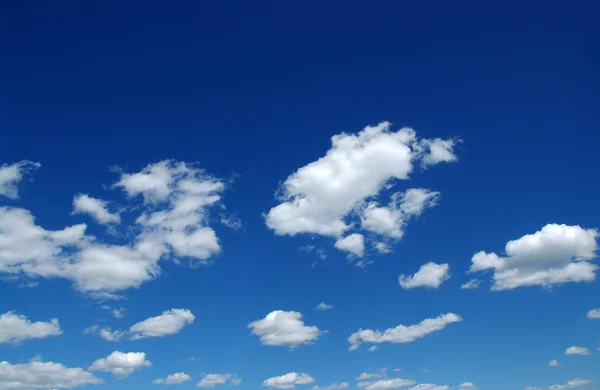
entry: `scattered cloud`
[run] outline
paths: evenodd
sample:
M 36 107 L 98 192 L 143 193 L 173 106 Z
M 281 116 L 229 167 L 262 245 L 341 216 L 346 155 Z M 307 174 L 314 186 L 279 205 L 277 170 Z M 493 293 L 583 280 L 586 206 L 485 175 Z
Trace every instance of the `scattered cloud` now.
M 329 310 L 334 308 L 335 307 L 324 302 L 321 302 L 316 308 L 316 310 L 323 311 Z
M 475 384 L 471 382 L 465 382 L 461 384 L 458 387 L 459 390 L 473 390 L 477 389 L 477 385 L 476 387 Z
M 31 322 L 26 316 L 10 311 L 0 315 L 0 344 L 7 343 L 18 344 L 25 340 L 40 339 L 48 337 L 61 335 L 63 333 L 60 328 L 58 319 L 54 318 L 46 322 Z
M 108 357 L 96 360 L 88 369 L 90 371 L 98 371 L 109 372 L 119 379 L 123 379 L 126 378 L 133 373 L 133 372 L 152 365 L 150 361 L 146 360 L 146 354 L 143 352 L 134 352 L 124 353 L 119 351 L 115 351 L 108 356 Z
M 112 316 L 116 319 L 119 319 L 124 317 L 127 310 L 127 309 L 122 307 L 118 308 L 113 308 L 107 305 L 105 305 L 101 307 L 103 309 L 110 312 Z
M 577 225 L 573 226 L 553 224 L 548 224 L 539 231 L 508 242 L 505 249 L 506 257 L 501 257 L 494 253 L 478 252 L 473 256 L 470 272 L 493 270 L 494 274 L 492 290 L 508 290 L 524 286 L 538 286 L 547 287 L 572 282 L 592 282 L 595 278 L 595 272 L 599 267 L 588 261 L 596 258 L 598 231 L 594 229 L 585 229 Z
M 583 347 L 574 346 L 568 347 L 565 352 L 565 355 L 581 355 L 585 356 L 590 354 L 588 349 Z
M 280 204 L 272 208 L 265 217 L 267 226 L 279 235 L 316 234 L 335 238 L 338 249 L 347 250 L 351 247 L 353 255 L 363 256 L 357 236 L 350 247 L 343 237 L 347 238 L 359 232 L 347 234 L 350 230 L 360 228 L 367 232 L 397 239 L 402 236 L 406 221 L 412 216 L 418 215 L 422 210 L 435 204 L 438 193 L 423 189 L 415 189 L 402 193 L 396 192 L 388 206 L 380 207 L 378 199 L 382 192 L 390 190 L 400 180 L 408 180 L 413 170 L 413 164 L 420 161 L 423 168 L 437 163 L 457 161 L 453 150 L 457 140 L 418 139 L 415 131 L 409 128 L 392 131 L 390 122 L 383 122 L 375 126 L 368 126 L 356 134 L 339 133 L 331 138 L 332 145 L 323 157 L 300 168 L 283 182 L 277 193 Z
M 418 385 L 413 387 L 409 390 L 450 390 L 450 387 L 445 385 L 444 386 L 440 386 L 433 384 L 420 384 Z M 465 388 L 463 389 L 467 389 L 469 388 Z
M 559 366 L 559 362 L 555 359 L 551 361 L 550 361 L 548 365 L 551 366 Z
M 591 383 L 591 381 L 584 379 L 578 378 L 570 381 L 565 384 L 559 385 L 561 384 L 554 385 L 547 388 L 547 390 L 565 390 L 579 387 L 587 385 Z M 527 390 L 545 390 L 544 388 L 540 387 L 535 387 L 529 386 L 524 389 Z
M 598 309 L 593 309 L 588 311 L 587 316 L 588 319 L 600 319 L 600 308 L 596 308 Z
M 86 234 L 87 224 L 74 225 L 60 230 L 47 230 L 36 224 L 35 219 L 29 210 L 11 207 L 0 207 L 0 273 L 27 278 L 64 278 L 72 280 L 78 290 L 98 299 L 113 299 L 121 297 L 116 292 L 136 287 L 159 276 L 161 271 L 158 262 L 163 259 L 180 257 L 188 259 L 191 264 L 205 264 L 221 250 L 215 231 L 208 225 L 211 221 L 210 209 L 216 206 L 222 206 L 220 194 L 225 190 L 225 184 L 192 165 L 172 160 L 167 160 L 148 165 L 138 173 L 121 173 L 119 181 L 112 188 L 122 188 L 132 203 L 141 197 L 144 203 L 126 209 L 132 212 L 141 210 L 134 223 L 126 228 L 134 234 L 129 242 L 123 245 L 108 244 Z M 114 214 L 110 217 L 95 208 L 89 208 L 90 198 L 86 207 L 80 205 L 85 198 L 77 197 L 76 209 L 86 210 L 102 220 L 115 220 Z M 17 193 L 4 185 L 4 191 L 12 196 Z M 91 201 L 97 206 L 106 204 Z
M 342 238 L 340 238 L 335 242 L 334 247 L 339 250 L 347 252 L 354 255 L 358 257 L 363 257 L 364 253 L 364 236 L 358 233 L 354 233 Z
M 379 369 L 375 372 L 364 372 L 359 375 L 359 376 L 354 379 L 357 381 L 369 381 L 369 380 L 381 378 L 387 376 L 387 369 L 385 368 L 381 368 L 383 369 Z
M 368 350 L 369 352 L 373 352 L 377 350 L 377 346 L 375 345 L 371 345 L 373 346 L 370 346 Z
M 391 252 L 392 251 L 390 246 L 388 243 L 382 242 L 378 242 L 374 244 L 374 246 L 375 250 L 381 254 L 386 254 Z
M 195 318 L 191 311 L 186 309 L 169 309 L 158 316 L 149 318 L 130 327 L 129 332 L 132 334 L 131 339 L 136 340 L 153 337 L 162 337 L 178 333 L 185 325 L 192 324 Z
M 83 334 L 97 335 L 107 341 L 112 342 L 117 342 L 121 340 L 125 336 L 126 332 L 119 330 L 112 331 L 110 328 L 101 328 L 97 325 L 93 325 L 84 329 Z
M 119 213 L 110 213 L 108 210 L 108 202 L 103 200 L 91 197 L 86 194 L 77 194 L 73 200 L 73 214 L 89 214 L 97 222 L 101 224 L 119 224 L 121 220 Z
M 345 382 L 341 383 L 334 383 L 330 385 L 324 387 L 314 386 L 313 385 L 312 390 L 339 390 L 348 389 L 349 387 L 349 383 Z
M 450 278 L 449 268 L 449 264 L 437 264 L 433 262 L 425 264 L 413 275 L 406 276 L 401 274 L 399 277 L 399 284 L 405 289 L 420 287 L 425 287 L 437 289 L 442 283 Z
M 232 386 L 236 386 L 241 384 L 241 379 L 231 374 L 207 374 L 202 380 L 197 383 L 196 387 L 208 388 L 212 388 L 217 385 L 221 385 L 228 384 Z
M 460 289 L 477 289 L 479 286 L 481 282 L 481 280 L 476 279 L 472 279 L 467 282 L 461 285 Z
M 0 195 L 12 199 L 18 199 L 19 196 L 17 184 L 27 175 L 32 171 L 38 169 L 41 165 L 41 163 L 24 160 L 17 163 L 9 165 L 7 164 L 0 165 Z
M 263 384 L 264 387 L 280 389 L 293 389 L 297 385 L 305 385 L 309 384 L 314 383 L 315 379 L 308 375 L 309 374 L 292 372 L 284 375 L 269 378 L 264 381 Z
M 154 384 L 172 385 L 176 384 L 180 384 L 185 382 L 191 380 L 190 376 L 182 372 L 178 372 L 168 376 L 166 378 L 162 379 L 160 378 L 153 381 Z
M 377 330 L 361 329 L 351 335 L 348 339 L 350 346 L 350 351 L 357 349 L 362 342 L 379 344 L 387 342 L 392 343 L 405 343 L 412 342 L 433 332 L 443 330 L 448 324 L 462 321 L 461 317 L 453 313 L 448 313 L 435 318 L 429 318 L 422 321 L 418 324 L 409 326 L 399 325 L 397 327 L 387 329 L 383 332 Z
M 80 368 L 68 368 L 61 364 L 57 363 L 36 361 L 25 364 L 11 364 L 5 360 L 0 363 L 0 390 L 25 390 L 71 388 L 92 384 L 100 384 L 104 382 L 92 374 Z
M 252 329 L 252 333 L 259 336 L 263 345 L 272 346 L 287 346 L 294 348 L 302 344 L 307 344 L 316 340 L 322 332 L 315 326 L 308 326 L 303 323 L 301 312 L 277 310 L 269 313 L 265 318 L 250 323 L 248 327 Z
M 395 389 L 399 388 L 412 386 L 416 382 L 413 380 L 397 378 L 392 378 L 390 379 L 384 379 L 378 380 L 369 384 L 365 389 L 368 390 L 380 390 Z

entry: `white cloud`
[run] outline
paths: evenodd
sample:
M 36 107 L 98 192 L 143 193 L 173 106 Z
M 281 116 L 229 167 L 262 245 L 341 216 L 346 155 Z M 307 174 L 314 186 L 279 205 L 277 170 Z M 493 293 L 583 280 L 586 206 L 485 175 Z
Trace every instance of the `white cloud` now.
M 278 235 L 291 235 L 309 233 L 322 235 L 340 239 L 349 230 L 358 226 L 362 219 L 363 228 L 388 236 L 399 236 L 399 231 L 396 227 L 400 222 L 397 215 L 398 209 L 396 201 L 385 210 L 377 210 L 377 198 L 383 190 L 389 190 L 400 180 L 408 179 L 413 170 L 413 163 L 420 161 L 424 167 L 441 162 L 455 161 L 456 157 L 453 152 L 454 140 L 418 140 L 414 130 L 407 128 L 391 132 L 389 122 L 383 122 L 375 126 L 368 126 L 356 134 L 340 133 L 331 138 L 332 146 L 323 157 L 297 170 L 284 181 L 277 194 L 281 203 L 270 210 L 266 216 L 266 224 Z M 428 200 L 418 204 L 419 198 L 415 197 L 414 201 L 419 207 L 410 210 L 414 212 L 428 206 Z M 430 201 L 432 192 L 426 190 Z M 395 197 L 400 200 L 400 193 Z
M 298 385 L 304 385 L 313 383 L 316 380 L 307 374 L 303 373 L 290 372 L 284 375 L 270 378 L 266 379 L 263 383 L 264 388 L 265 387 L 281 389 L 291 389 Z
M 154 384 L 160 384 L 169 385 L 180 384 L 185 382 L 191 380 L 190 376 L 182 372 L 178 372 L 168 376 L 164 379 L 160 379 L 160 378 L 153 381 Z
M 101 337 L 105 340 L 111 342 L 117 342 L 121 340 L 125 336 L 126 332 L 119 330 L 112 331 L 110 328 L 101 328 L 97 325 L 93 325 L 84 329 L 83 334 L 97 335 Z
M 591 381 L 584 379 L 578 378 L 570 381 L 565 384 L 559 385 L 559 384 L 551 386 L 546 389 L 550 390 L 565 390 L 579 387 L 587 385 L 591 383 Z M 524 389 L 527 390 L 544 390 L 543 388 L 537 387 L 533 387 L 529 386 Z
M 436 289 L 445 281 L 450 278 L 449 269 L 449 264 L 437 264 L 433 262 L 430 262 L 421 266 L 418 272 L 411 276 L 399 275 L 399 284 L 405 289 L 420 287 L 427 287 Z
M 100 224 L 119 224 L 121 220 L 119 213 L 110 213 L 108 210 L 108 202 L 103 200 L 91 197 L 86 194 L 77 194 L 73 200 L 73 214 L 88 214 Z
M 472 279 L 467 282 L 461 285 L 460 289 L 477 289 L 479 286 L 481 282 L 481 280 L 476 279 Z
M 384 342 L 397 343 L 405 343 L 412 342 L 433 332 L 443 330 L 448 324 L 462 321 L 461 317 L 453 313 L 448 313 L 435 318 L 429 318 L 422 321 L 418 324 L 409 326 L 399 325 L 397 327 L 387 329 L 383 332 L 377 330 L 361 329 L 351 335 L 348 339 L 351 351 L 357 349 L 362 342 L 379 344 Z
M 378 242 L 376 243 L 375 243 L 374 247 L 379 253 L 384 254 L 390 253 L 392 251 L 390 245 L 384 242 Z
M 109 372 L 119 379 L 123 379 L 127 377 L 135 371 L 152 365 L 150 361 L 146 360 L 146 354 L 143 352 L 136 352 L 124 353 L 119 351 L 115 351 L 106 358 L 96 360 L 88 369 L 90 371 L 98 371 Z
M 127 229 L 135 234 L 125 245 L 110 245 L 85 234 L 87 225 L 83 224 L 75 225 L 61 230 L 49 231 L 36 224 L 34 218 L 28 210 L 9 207 L 0 207 L 0 273 L 7 273 L 11 276 L 33 278 L 65 278 L 73 281 L 77 289 L 94 297 L 105 299 L 118 298 L 116 292 L 130 288 L 135 288 L 159 275 L 161 270 L 157 262 L 163 259 L 187 258 L 194 264 L 206 264 L 211 257 L 221 251 L 217 236 L 209 224 L 211 207 L 222 206 L 219 193 L 224 191 L 225 183 L 207 175 L 204 171 L 178 161 L 164 161 L 148 166 L 138 173 L 131 174 L 123 173 L 120 180 L 114 187 L 123 188 L 133 202 L 137 194 L 144 198 L 141 214 Z M 140 207 L 128 207 L 130 211 L 140 210 Z
M 58 363 L 37 361 L 24 364 L 17 364 L 13 365 L 6 361 L 0 362 L 0 390 L 25 390 L 71 388 L 92 384 L 99 384 L 104 382 L 81 368 L 68 368 L 63 365 Z
M 10 199 L 18 199 L 18 190 L 17 185 L 23 178 L 26 175 L 33 170 L 38 169 L 41 165 L 40 163 L 24 160 L 11 165 L 5 164 L 0 166 L 0 196 L 4 196 Z
M 322 332 L 315 326 L 308 326 L 303 323 L 301 313 L 293 311 L 287 311 L 277 310 L 270 312 L 265 318 L 250 323 L 248 327 L 252 329 L 252 333 L 259 336 L 263 345 L 272 346 L 287 346 L 294 348 L 302 344 L 308 344 L 317 339 Z
M 236 386 L 241 384 L 241 379 L 231 374 L 207 374 L 202 380 L 198 382 L 196 386 L 204 388 L 212 388 L 216 385 L 221 385 L 228 384 L 232 386 Z
M 34 339 L 40 339 L 52 336 L 57 336 L 63 333 L 60 328 L 58 319 L 54 318 L 47 322 L 31 322 L 28 318 L 23 315 L 18 314 L 12 311 L 0 315 L 0 344 L 5 343 L 19 344 L 22 341 Z
M 440 386 L 433 384 L 420 384 L 418 385 L 413 387 L 409 390 L 450 390 L 450 387 L 445 385 L 444 386 Z M 472 389 L 473 387 L 468 388 L 470 387 L 460 388 L 459 386 L 459 389 Z
M 588 311 L 587 316 L 588 319 L 600 319 L 600 308 L 596 308 L 598 309 L 593 309 Z
M 555 359 L 551 361 L 550 361 L 548 365 L 551 366 L 559 366 L 559 362 Z
M 124 317 L 127 310 L 127 309 L 122 307 L 118 308 L 113 308 L 107 305 L 105 305 L 101 307 L 103 309 L 110 312 L 112 316 L 116 319 L 119 319 Z
M 358 233 L 354 233 L 343 238 L 339 238 L 334 245 L 339 250 L 348 252 L 355 255 L 359 257 L 363 257 L 364 253 L 364 236 Z
M 328 304 L 324 302 L 321 302 L 316 308 L 316 310 L 323 311 L 329 310 L 333 308 L 334 306 Z
M 371 345 L 373 346 L 370 346 L 368 350 L 369 352 L 373 352 L 377 350 L 377 346 L 375 345 Z
M 135 340 L 152 337 L 161 337 L 178 333 L 185 325 L 192 324 L 195 318 L 191 311 L 186 309 L 169 309 L 158 316 L 149 318 L 130 327 L 131 339 Z
M 341 383 L 334 383 L 330 385 L 324 387 L 314 386 L 313 385 L 312 390 L 341 390 L 349 388 L 349 383 L 345 382 Z
M 588 349 L 583 347 L 574 346 L 568 347 L 565 352 L 565 355 L 581 355 L 585 356 L 590 354 Z
M 594 229 L 584 229 L 577 225 L 573 226 L 553 224 L 548 224 L 539 231 L 508 242 L 505 249 L 507 257 L 500 257 L 494 253 L 478 252 L 472 257 L 472 264 L 469 272 L 481 271 L 490 269 L 494 271 L 494 283 L 491 290 L 508 290 L 523 286 L 541 286 L 546 287 L 571 282 L 590 282 L 594 280 L 597 266 L 588 261 L 596 258 L 598 231 Z
M 374 379 L 383 378 L 381 377 L 387 376 L 386 370 L 378 370 L 378 372 L 365 372 L 361 373 L 358 377 L 355 378 L 355 380 L 360 381 L 368 381 Z
M 373 382 L 367 386 L 366 385 L 366 390 L 380 390 L 393 389 L 411 386 L 411 385 L 416 384 L 414 380 L 405 379 L 397 378 L 391 379 L 383 379 Z
M 472 390 L 477 389 L 477 386 L 471 382 L 465 382 L 461 384 L 458 387 L 459 390 Z

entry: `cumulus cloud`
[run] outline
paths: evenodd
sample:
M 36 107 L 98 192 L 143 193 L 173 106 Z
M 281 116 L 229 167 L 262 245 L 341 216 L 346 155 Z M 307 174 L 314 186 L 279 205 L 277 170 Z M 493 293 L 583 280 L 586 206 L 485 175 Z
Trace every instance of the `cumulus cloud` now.
M 330 385 L 323 387 L 318 386 L 314 386 L 313 385 L 312 390 L 341 390 L 349 388 L 349 383 L 345 382 L 341 383 L 334 383 Z
M 24 160 L 17 163 L 9 165 L 7 164 L 0 165 L 0 195 L 12 199 L 18 199 L 18 189 L 17 185 L 24 177 L 32 171 L 38 169 L 41 165 L 40 163 Z
M 0 344 L 5 343 L 19 344 L 22 341 L 34 339 L 40 339 L 52 336 L 57 336 L 63 333 L 60 328 L 58 319 L 54 318 L 46 322 L 31 322 L 28 318 L 23 315 L 18 314 L 13 311 L 8 312 L 0 315 Z
M 340 133 L 331 138 L 332 146 L 323 157 L 300 168 L 283 182 L 277 194 L 281 203 L 270 210 L 266 216 L 266 225 L 278 235 L 315 234 L 332 237 L 339 241 L 350 229 L 361 227 L 366 231 L 397 239 L 402 236 L 405 222 L 412 215 L 418 215 L 422 210 L 435 204 L 437 193 L 421 189 L 410 190 L 405 193 L 395 193 L 389 206 L 379 207 L 378 198 L 382 192 L 390 190 L 400 180 L 407 180 L 412 172 L 414 163 L 420 161 L 423 167 L 439 163 L 457 161 L 454 152 L 455 141 L 418 139 L 415 131 L 408 127 L 392 132 L 390 122 L 383 122 L 375 126 L 368 126 L 356 134 Z
M 236 386 L 241 384 L 241 379 L 234 375 L 230 374 L 207 374 L 202 380 L 197 383 L 196 387 L 208 388 L 212 388 L 217 385 L 221 385 L 228 384 L 232 386 Z
M 150 361 L 146 360 L 146 354 L 143 352 L 134 352 L 124 353 L 119 351 L 115 351 L 108 356 L 108 357 L 96 360 L 88 369 L 90 371 L 98 371 L 109 372 L 119 379 L 123 379 L 126 378 L 133 373 L 133 372 L 152 365 Z
M 112 331 L 110 328 L 101 328 L 97 325 L 95 325 L 84 329 L 83 334 L 96 334 L 105 340 L 111 342 L 116 342 L 121 340 L 126 333 L 126 332 L 119 330 Z
M 412 342 L 433 332 L 442 330 L 449 324 L 462 321 L 461 317 L 453 313 L 447 313 L 435 318 L 429 318 L 422 321 L 418 324 L 409 326 L 399 325 L 394 328 L 389 328 L 382 332 L 378 330 L 362 329 L 352 334 L 348 339 L 350 346 L 350 351 L 357 349 L 362 342 L 378 344 L 387 342 L 392 343 L 405 343 Z
M 399 388 L 412 386 L 416 382 L 413 380 L 398 378 L 391 378 L 389 379 L 383 379 L 375 381 L 371 383 L 364 388 L 367 390 L 380 390 L 395 389 Z
M 548 387 L 547 390 L 565 390 L 579 387 L 587 385 L 591 383 L 591 381 L 585 379 L 579 378 L 570 381 L 565 384 L 558 384 Z M 544 388 L 540 387 L 535 387 L 529 386 L 524 389 L 527 390 L 545 390 Z
M 135 340 L 152 337 L 162 337 L 178 333 L 185 326 L 193 323 L 195 317 L 189 309 L 169 309 L 158 316 L 149 318 L 130 327 L 131 339 Z
M 153 381 L 154 384 L 160 384 L 169 385 L 180 384 L 185 382 L 191 380 L 190 376 L 182 372 L 178 372 L 168 376 L 164 379 L 160 378 Z
M 68 368 L 61 364 L 57 363 L 36 361 L 25 364 L 11 364 L 5 360 L 0 363 L 0 390 L 25 390 L 71 388 L 92 384 L 99 384 L 104 382 L 81 368 Z
M 77 194 L 73 200 L 73 214 L 88 214 L 100 224 L 119 224 L 121 220 L 119 213 L 110 213 L 108 210 L 108 202 L 103 200 L 91 197 L 86 194 Z
M 364 253 L 364 236 L 357 233 L 355 233 L 339 239 L 335 242 L 334 247 L 340 250 L 348 252 L 358 257 L 363 257 Z
M 437 264 L 433 262 L 425 264 L 413 275 L 406 276 L 401 274 L 399 277 L 399 284 L 405 289 L 420 287 L 425 287 L 437 289 L 442 283 L 450 278 L 449 269 L 449 264 Z
M 565 352 L 565 355 L 581 355 L 585 356 L 590 354 L 588 349 L 584 347 L 572 346 L 568 348 L 567 348 Z
M 303 323 L 301 312 L 277 310 L 270 312 L 265 318 L 250 323 L 248 327 L 252 329 L 252 333 L 259 336 L 263 345 L 272 346 L 287 346 L 294 348 L 302 344 L 307 344 L 316 340 L 322 332 L 315 326 L 308 326 Z
M 441 386 L 439 386 L 435 384 L 420 384 L 418 385 L 413 387 L 409 390 L 450 390 L 450 387 L 445 385 Z M 463 389 L 467 389 L 469 388 L 465 388 Z
M 551 361 L 550 361 L 548 365 L 551 366 L 559 366 L 559 362 L 555 359 Z
M 333 308 L 333 306 L 328 304 L 324 302 L 321 302 L 316 308 L 316 310 L 323 311 L 329 310 Z
M 316 380 L 307 374 L 303 373 L 290 372 L 284 375 L 269 378 L 264 381 L 263 384 L 264 387 L 281 389 L 290 389 L 295 388 L 296 385 L 305 385 L 313 383 Z
M 116 319 L 119 319 L 124 317 L 127 310 L 127 309 L 122 307 L 118 308 L 113 308 L 107 305 L 105 305 L 101 307 L 103 309 L 110 312 L 112 316 Z
M 600 319 L 600 308 L 596 308 L 598 309 L 593 309 L 588 311 L 587 316 L 588 319 Z
M 461 285 L 460 289 L 477 289 L 479 286 L 481 282 L 481 280 L 476 279 L 472 279 L 467 282 Z
M 540 286 L 547 287 L 572 282 L 592 282 L 595 278 L 595 272 L 599 266 L 588 262 L 596 257 L 598 232 L 594 229 L 585 229 L 577 225 L 573 226 L 553 224 L 548 224 L 539 231 L 508 242 L 505 249 L 506 257 L 501 257 L 494 253 L 478 252 L 473 256 L 470 272 L 489 270 L 494 272 L 492 290 L 508 290 L 523 286 Z
M 461 384 L 458 387 L 459 390 L 472 390 L 477 389 L 477 386 L 471 382 L 465 382 Z
M 133 203 L 139 195 L 144 203 L 139 207 L 129 207 L 131 211 L 142 210 L 134 224 L 126 228 L 134 234 L 128 243 L 121 245 L 108 244 L 85 234 L 87 226 L 83 224 L 71 226 L 62 230 L 50 231 L 36 224 L 33 215 L 27 210 L 9 207 L 0 207 L 0 271 L 14 277 L 45 278 L 65 278 L 73 281 L 77 289 L 92 296 L 107 299 L 119 297 L 116 292 L 130 288 L 135 288 L 160 275 L 159 260 L 185 258 L 193 264 L 206 264 L 210 258 L 221 251 L 215 231 L 209 226 L 211 208 L 222 206 L 220 194 L 226 189 L 223 182 L 208 175 L 202 170 L 182 162 L 168 160 L 149 165 L 136 174 L 121 173 L 121 178 L 113 187 L 123 189 Z

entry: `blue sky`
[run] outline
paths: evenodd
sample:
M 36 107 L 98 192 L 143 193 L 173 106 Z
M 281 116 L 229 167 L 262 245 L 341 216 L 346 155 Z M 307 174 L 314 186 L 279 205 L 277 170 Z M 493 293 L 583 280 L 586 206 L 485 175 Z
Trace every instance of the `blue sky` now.
M 77 2 L 10 4 L 3 11 L 0 103 L 0 390 L 65 388 L 146 389 L 180 381 L 174 388 L 319 388 L 414 389 L 542 389 L 597 388 L 600 378 L 600 289 L 597 282 L 598 222 L 598 101 L 597 4 L 546 2 L 487 4 L 480 2 L 409 4 L 396 3 L 184 2 L 176 4 L 148 1 L 124 5 Z

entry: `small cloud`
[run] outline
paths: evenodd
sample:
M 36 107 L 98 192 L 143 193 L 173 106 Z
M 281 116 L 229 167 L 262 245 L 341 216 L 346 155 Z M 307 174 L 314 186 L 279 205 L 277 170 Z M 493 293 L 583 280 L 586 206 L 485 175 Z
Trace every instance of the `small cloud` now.
M 329 310 L 333 308 L 334 306 L 328 304 L 324 302 L 321 302 L 316 308 L 316 310 L 323 311 Z
M 550 361 L 548 365 L 551 366 L 559 366 L 559 362 L 555 359 L 555 360 Z

